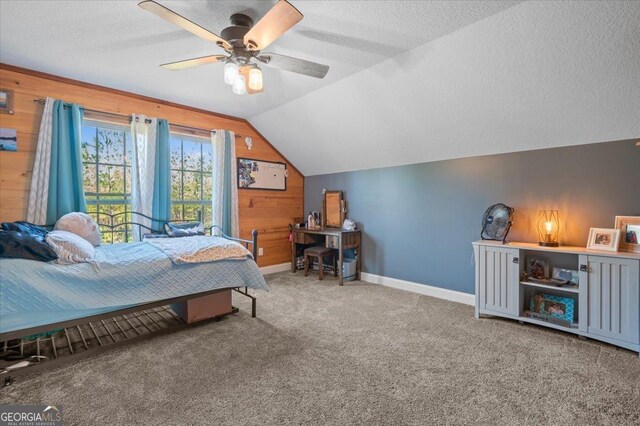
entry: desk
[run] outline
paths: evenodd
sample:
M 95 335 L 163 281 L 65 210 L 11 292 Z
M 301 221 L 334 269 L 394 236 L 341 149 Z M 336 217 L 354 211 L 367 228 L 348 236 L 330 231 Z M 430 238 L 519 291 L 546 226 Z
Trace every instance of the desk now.
M 338 250 L 338 269 L 339 285 L 343 285 L 343 253 L 344 249 L 356 249 L 356 280 L 360 280 L 361 264 L 361 231 L 357 230 L 353 231 L 344 231 L 340 229 L 332 228 L 317 228 L 313 229 L 301 228 L 294 228 L 292 237 L 291 248 L 291 252 L 292 256 L 291 263 L 292 272 L 296 273 L 296 253 L 298 244 L 309 245 L 321 245 Z

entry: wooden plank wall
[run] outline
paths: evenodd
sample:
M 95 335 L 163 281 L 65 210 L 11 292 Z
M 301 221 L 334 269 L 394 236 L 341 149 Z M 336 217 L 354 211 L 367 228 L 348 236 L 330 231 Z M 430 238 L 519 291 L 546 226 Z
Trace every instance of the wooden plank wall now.
M 0 114 L 0 127 L 17 129 L 18 143 L 18 152 L 0 152 L 0 221 L 24 220 L 42 110 L 43 106 L 32 101 L 41 98 L 50 97 L 80 104 L 90 109 L 128 115 L 134 113 L 168 119 L 172 123 L 207 129 L 227 129 L 243 137 L 236 139 L 236 156 L 285 162 L 289 171 L 286 191 L 239 190 L 239 209 L 241 238 L 249 238 L 253 228 L 259 230 L 259 246 L 264 249 L 264 255 L 258 259 L 261 267 L 290 261 L 290 246 L 288 242 L 288 224 L 303 216 L 303 199 L 304 177 L 256 130 L 246 120 L 213 113 L 142 96 L 18 68 L 0 63 L 0 88 L 14 90 L 14 115 Z M 244 140 L 244 136 L 251 136 L 253 143 L 252 151 L 248 150 Z

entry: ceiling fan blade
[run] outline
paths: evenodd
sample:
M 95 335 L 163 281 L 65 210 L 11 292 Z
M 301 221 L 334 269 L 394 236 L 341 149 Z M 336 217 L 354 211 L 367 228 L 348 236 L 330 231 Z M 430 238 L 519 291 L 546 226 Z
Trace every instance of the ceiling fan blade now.
M 243 40 L 245 45 L 250 50 L 262 50 L 299 22 L 304 17 L 297 9 L 285 0 L 279 0 L 277 4 L 270 9 L 245 35 Z
M 139 3 L 138 6 L 145 10 L 154 14 L 159 17 L 184 29 L 199 37 L 214 43 L 226 50 L 231 50 L 232 48 L 228 42 L 217 35 L 195 23 L 152 0 L 146 0 Z
M 258 60 L 268 65 L 288 71 L 297 73 L 321 79 L 325 77 L 330 67 L 329 66 L 301 59 L 273 53 L 265 53 L 258 56 Z
M 160 65 L 162 67 L 166 69 L 173 70 L 180 70 L 200 66 L 202 65 L 214 63 L 226 58 L 226 55 L 209 55 L 211 56 L 206 56 L 164 64 Z

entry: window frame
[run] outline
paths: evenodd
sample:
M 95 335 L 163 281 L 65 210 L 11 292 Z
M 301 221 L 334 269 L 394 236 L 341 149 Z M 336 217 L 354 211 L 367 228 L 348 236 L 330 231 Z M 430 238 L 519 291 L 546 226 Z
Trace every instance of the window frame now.
M 171 191 L 171 215 L 173 220 L 200 220 L 206 227 L 212 225 L 213 217 L 206 218 L 206 207 L 210 207 L 212 213 L 212 187 L 206 197 L 206 192 L 204 183 L 206 174 L 213 180 L 213 156 L 211 140 L 206 138 L 194 136 L 189 136 L 177 133 L 170 133 L 170 156 L 172 151 L 172 143 L 176 140 L 180 140 L 180 164 L 179 168 L 174 168 L 170 157 L 170 173 L 178 172 L 180 176 L 180 199 L 173 199 L 173 188 Z M 194 143 L 200 145 L 200 170 L 185 168 L 184 153 L 184 142 Z M 200 190 L 199 199 L 195 200 L 184 200 L 185 177 L 185 173 L 199 173 L 199 186 Z M 195 217 L 185 217 L 185 206 L 199 206 L 199 214 Z M 204 161 L 205 155 L 204 150 L 207 145 L 211 150 L 210 154 L 211 160 L 211 169 L 207 172 L 204 167 Z M 180 217 L 174 217 L 174 207 L 181 204 Z M 171 181 L 173 187 L 173 178 Z
M 93 191 L 88 191 L 83 176 L 83 190 L 86 200 L 88 210 L 96 215 L 96 219 L 100 223 L 100 215 L 109 215 L 101 210 L 101 206 L 112 206 L 119 205 L 124 206 L 123 219 L 108 222 L 113 225 L 122 222 L 131 222 L 131 201 L 132 181 L 127 182 L 127 177 L 132 175 L 133 137 L 129 126 L 89 119 L 85 119 L 82 124 L 84 133 L 84 127 L 95 127 L 95 133 L 92 137 L 95 145 L 95 161 L 84 161 L 84 145 L 82 149 L 82 157 L 83 175 L 89 166 L 95 169 L 95 179 Z M 169 143 L 171 195 L 171 220 L 200 220 L 206 227 L 212 225 L 213 220 L 212 187 L 205 188 L 205 182 L 213 182 L 213 156 L 211 140 L 206 138 L 186 135 L 171 132 Z M 123 133 L 122 163 L 101 162 L 99 130 L 117 131 Z M 100 192 L 100 173 L 101 167 L 112 167 L 123 168 L 123 192 Z M 199 199 L 185 199 L 185 176 L 188 172 L 199 175 Z M 199 169 L 193 169 L 185 166 L 185 142 L 199 145 Z M 112 242 L 115 234 L 122 234 L 125 242 L 129 242 L 133 234 L 132 225 L 127 225 L 117 230 L 109 230 Z M 175 168 L 172 160 L 173 146 L 174 141 L 179 141 L 180 145 L 179 167 Z M 173 198 L 174 172 L 179 175 L 179 199 Z M 185 216 L 189 206 L 198 206 L 196 217 Z M 211 149 L 209 155 L 211 164 L 208 172 L 205 166 L 205 149 Z M 174 215 L 175 206 L 180 206 L 179 215 Z M 83 137 L 80 142 L 86 142 Z
M 114 206 L 112 205 L 124 206 L 123 218 L 117 222 L 110 219 L 110 225 L 116 225 L 121 222 L 130 222 L 131 206 L 131 186 L 127 180 L 127 176 L 132 174 L 132 159 L 126 154 L 131 154 L 131 151 L 127 152 L 127 143 L 132 144 L 132 138 L 129 126 L 127 126 L 93 120 L 88 120 L 84 119 L 82 125 L 84 131 L 84 127 L 95 127 L 95 133 L 94 138 L 95 144 L 95 161 L 86 162 L 82 158 L 83 174 L 84 175 L 85 166 L 90 166 L 95 167 L 95 192 L 87 191 L 84 186 L 84 178 L 83 181 L 83 190 L 88 211 L 93 210 L 99 225 L 100 223 L 100 215 L 108 216 L 108 213 L 101 212 L 101 206 Z M 122 132 L 123 136 L 122 157 L 122 163 L 117 163 L 101 162 L 99 144 L 99 130 L 104 130 Z M 123 172 L 123 192 L 101 192 L 99 183 L 100 179 L 100 166 L 105 167 L 111 167 L 122 168 Z M 125 242 L 129 242 L 132 231 L 131 225 L 125 225 L 120 229 L 108 229 L 111 236 L 111 243 L 114 243 L 114 235 L 123 235 Z M 89 208 L 95 206 L 95 210 Z M 81 143 L 86 142 L 81 139 Z

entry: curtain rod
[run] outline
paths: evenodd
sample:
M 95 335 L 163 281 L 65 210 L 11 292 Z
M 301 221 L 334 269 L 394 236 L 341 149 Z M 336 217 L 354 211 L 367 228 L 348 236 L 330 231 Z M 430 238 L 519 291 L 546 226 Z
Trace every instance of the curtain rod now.
M 172 126 L 178 130 L 181 129 L 188 130 L 196 132 L 216 133 L 216 129 L 206 129 L 183 125 L 178 124 L 169 122 L 169 125 Z M 84 107 L 80 107 L 83 111 L 104 115 L 109 115 L 114 117 L 125 118 L 131 120 L 131 116 L 123 114 L 102 111 L 90 109 Z M 46 103 L 46 99 L 43 98 L 33 99 L 33 102 L 43 105 Z M 242 136 L 234 133 L 235 138 L 241 138 Z M 70 105 L 70 103 L 65 103 L 64 106 Z M 147 119 L 148 124 L 151 120 Z

